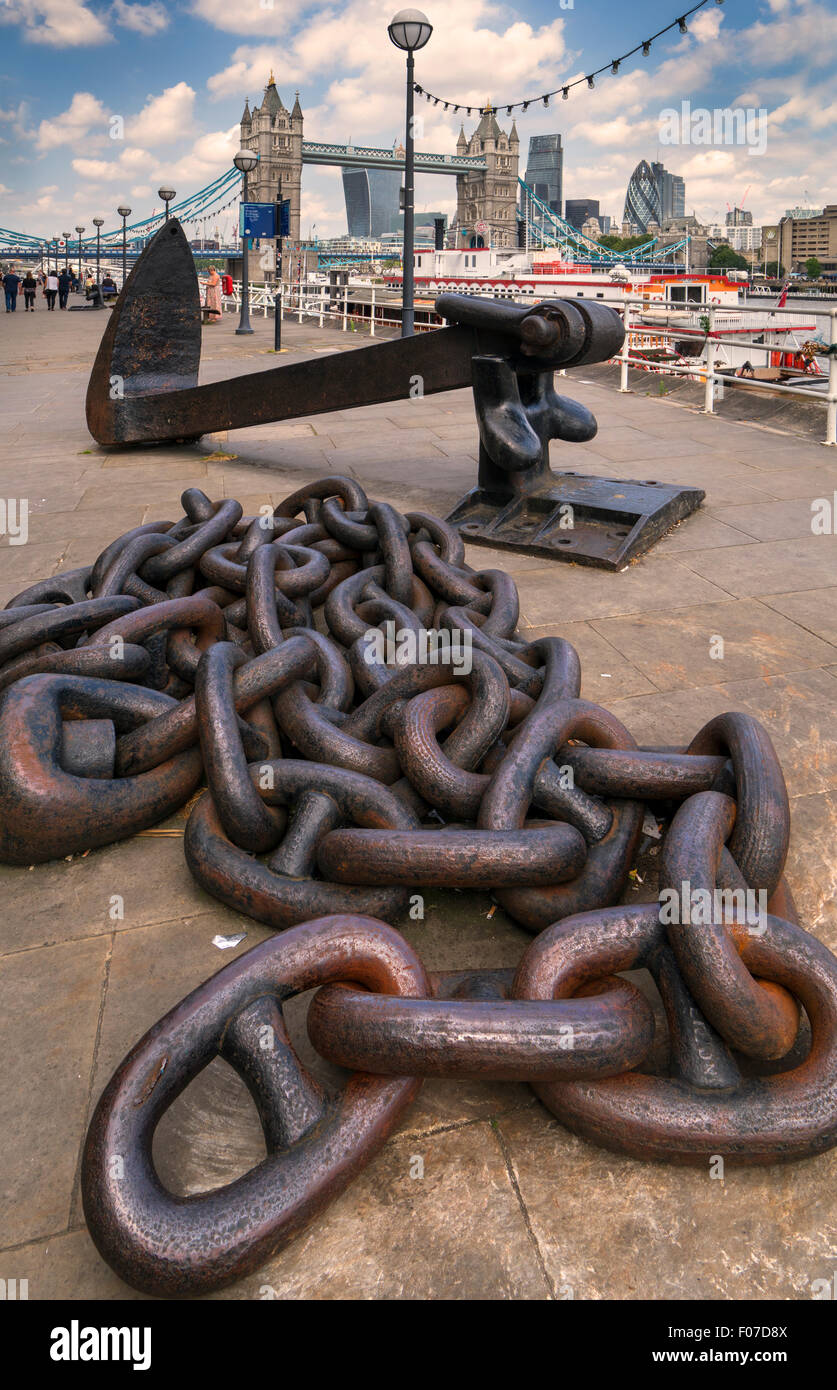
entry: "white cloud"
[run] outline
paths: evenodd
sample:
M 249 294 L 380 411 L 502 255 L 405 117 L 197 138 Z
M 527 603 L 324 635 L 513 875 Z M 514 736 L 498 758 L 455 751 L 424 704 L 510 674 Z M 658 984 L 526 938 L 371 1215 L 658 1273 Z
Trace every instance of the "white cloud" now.
M 0 23 L 21 25 L 24 39 L 30 42 L 59 47 L 75 47 L 95 45 L 110 41 L 111 35 L 103 20 L 81 0 L 5 0 L 0 13 Z
M 80 92 L 75 94 L 68 109 L 52 120 L 41 120 L 37 137 L 37 148 L 42 151 L 48 151 L 64 145 L 77 145 L 87 140 L 92 129 L 101 126 L 100 137 L 105 134 L 104 128 L 109 115 L 102 103 L 90 92 Z
M 247 94 L 260 100 L 270 67 L 274 68 L 279 89 L 287 103 L 297 85 L 335 70 L 335 55 L 346 55 L 345 75 L 332 82 L 325 103 L 331 110 L 335 131 L 324 131 L 325 139 L 361 119 L 370 136 L 391 127 L 394 114 L 403 108 L 404 57 L 390 44 L 385 30 L 392 13 L 391 0 L 352 0 L 341 10 L 325 8 L 294 31 L 287 19 L 281 20 L 278 9 L 261 13 L 275 16 L 274 26 L 282 24 L 282 43 L 238 45 L 225 68 L 209 77 L 208 88 L 215 97 Z M 460 0 L 444 15 L 444 25 L 416 58 L 417 80 L 430 91 L 454 94 L 468 104 L 481 106 L 498 83 L 523 97 L 549 80 L 567 61 L 563 17 L 537 28 L 519 20 L 508 23 L 509 11 L 484 0 Z M 202 14 L 215 13 L 216 0 L 195 0 Z M 253 33 L 279 32 L 253 25 Z M 236 32 L 249 32 L 249 28 L 229 24 Z M 230 13 L 228 5 L 216 7 Z
M 144 36 L 152 35 L 167 28 L 169 19 L 163 6 L 158 0 L 152 0 L 149 4 L 130 3 L 126 0 L 114 0 L 113 13 L 118 24 Z
M 170 143 L 190 134 L 194 113 L 195 92 L 186 82 L 182 81 L 174 86 L 166 89 L 160 96 L 150 97 L 139 115 L 125 119 L 125 136 L 134 144 L 155 146 Z
M 72 167 L 83 179 L 97 183 L 122 183 L 129 178 L 134 178 L 139 174 L 156 166 L 158 158 L 150 152 L 137 147 L 129 147 L 122 152 L 117 160 L 92 159 L 81 156 L 72 160 Z

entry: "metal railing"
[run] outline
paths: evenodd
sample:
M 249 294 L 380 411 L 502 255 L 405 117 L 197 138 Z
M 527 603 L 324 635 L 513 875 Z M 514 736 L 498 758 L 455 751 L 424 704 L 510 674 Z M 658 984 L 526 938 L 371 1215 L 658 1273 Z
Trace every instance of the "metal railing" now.
M 623 317 L 625 332 L 624 346 L 614 362 L 620 367 L 619 392 L 628 393 L 630 366 L 662 376 L 683 376 L 704 384 L 704 413 L 715 414 L 718 387 L 800 397 L 826 406 L 825 445 L 837 446 L 837 307 L 742 305 L 717 306 L 670 299 L 649 299 L 640 295 L 605 301 Z M 733 375 L 721 370 L 720 349 L 731 346 L 762 354 L 769 363 L 771 353 L 795 351 L 786 344 L 760 341 L 753 337 L 740 336 L 743 330 L 724 325 L 724 317 L 744 314 L 757 320 L 756 325 L 745 325 L 743 332 L 785 332 L 769 320 L 779 317 L 799 320 L 814 315 L 829 322 L 828 343 L 818 355 L 828 366 L 818 377 L 806 376 L 807 386 Z M 372 338 L 380 328 L 401 329 L 400 312 L 387 313 L 396 307 L 385 297 L 388 291 L 370 282 L 338 287 L 300 282 L 283 287 L 280 311 L 282 319 L 315 322 L 321 327 L 338 323 L 341 331 L 367 331 Z M 636 339 L 643 336 L 658 339 L 700 342 L 701 352 L 683 364 L 650 359 L 637 349 Z M 277 290 L 275 285 L 250 285 L 250 311 L 262 311 L 265 318 L 274 310 Z M 706 329 L 691 324 L 670 326 L 642 321 L 643 315 L 660 309 L 688 315 L 708 325 Z M 533 297 L 510 286 L 498 292 L 495 286 L 474 291 L 469 285 L 467 292 L 532 305 Z M 240 282 L 234 282 L 233 295 L 224 297 L 224 308 L 236 311 L 240 308 Z M 416 322 L 416 331 L 428 331 L 440 326 L 442 322 Z M 362 301 L 364 313 L 353 311 L 360 295 L 369 295 Z M 811 392 L 811 382 L 820 380 L 826 390 Z M 799 331 L 810 326 L 796 324 Z
M 629 393 L 629 369 L 631 365 L 662 375 L 684 376 L 704 383 L 704 413 L 715 414 L 717 385 L 759 392 L 800 397 L 826 406 L 826 427 L 824 445 L 837 446 L 837 309 L 810 311 L 829 319 L 828 353 L 814 354 L 827 359 L 828 370 L 819 377 L 827 389 L 813 393 L 809 384 L 818 378 L 806 376 L 809 386 L 802 386 L 721 372 L 718 368 L 718 349 L 725 342 L 723 326 L 715 327 L 719 311 L 715 305 L 684 306 L 700 314 L 706 324 L 705 330 L 691 327 L 650 324 L 642 321 L 642 311 L 635 316 L 633 307 L 639 304 L 647 315 L 649 308 L 670 308 L 676 312 L 684 309 L 683 301 L 659 300 L 649 301 L 637 295 L 614 307 L 621 311 L 625 327 L 624 344 L 617 360 L 620 366 L 619 392 Z M 653 361 L 636 352 L 635 338 L 642 335 L 681 341 L 703 338 L 700 355 L 683 364 Z M 793 351 L 780 344 L 736 337 L 735 346 L 756 353 L 764 353 L 768 361 L 771 354 Z M 800 308 L 773 308 L 746 305 L 738 312 L 771 318 L 776 316 L 800 318 Z M 765 324 L 763 334 L 770 331 L 781 332 L 776 325 Z M 736 313 L 735 305 L 721 309 L 720 313 Z
M 313 285 L 305 281 L 283 286 L 280 307 L 281 320 L 294 319 L 300 324 L 306 321 L 316 321 L 319 327 L 339 323 L 342 332 L 365 330 L 374 338 L 377 329 L 388 327 L 401 329 L 400 314 L 388 314 L 386 309 L 395 307 L 383 297 L 385 293 L 382 286 L 373 284 L 346 286 Z M 276 309 L 277 285 L 251 285 L 249 289 L 250 313 L 261 311 L 265 319 Z M 238 313 L 241 303 L 241 281 L 233 281 L 233 295 L 224 296 L 223 308 Z M 351 303 L 359 289 L 370 296 L 362 302 L 369 312 L 357 313 Z M 417 325 L 418 330 L 436 328 L 437 324 Z

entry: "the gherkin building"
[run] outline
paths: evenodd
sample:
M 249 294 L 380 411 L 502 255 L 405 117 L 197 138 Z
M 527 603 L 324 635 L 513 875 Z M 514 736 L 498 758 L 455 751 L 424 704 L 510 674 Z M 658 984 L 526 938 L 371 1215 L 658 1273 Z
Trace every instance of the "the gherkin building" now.
M 634 224 L 641 233 L 646 233 L 651 222 L 662 223 L 662 210 L 660 190 L 654 172 L 647 161 L 642 160 L 636 167 L 629 181 L 625 200 L 624 221 Z

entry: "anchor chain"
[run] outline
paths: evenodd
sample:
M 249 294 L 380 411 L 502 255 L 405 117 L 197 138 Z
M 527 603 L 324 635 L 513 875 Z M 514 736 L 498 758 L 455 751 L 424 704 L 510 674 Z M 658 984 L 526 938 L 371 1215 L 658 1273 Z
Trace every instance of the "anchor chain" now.
M 29 585 L 0 612 L 0 862 L 23 867 L 104 846 L 161 822 L 195 797 L 185 825 L 184 856 L 198 884 L 222 902 L 280 932 L 218 973 L 161 1019 L 123 1061 L 98 1104 L 85 1145 L 81 1185 L 88 1226 L 101 1253 L 128 1283 L 153 1294 L 188 1295 L 220 1287 L 265 1263 L 370 1162 L 429 1075 L 529 1082 L 559 1122 L 592 1141 L 639 1157 L 700 1164 L 716 1153 L 742 1163 L 769 1163 L 817 1154 L 837 1143 L 837 960 L 799 925 L 784 874 L 791 820 L 783 775 L 766 730 L 746 713 L 718 714 L 682 748 L 641 747 L 614 714 L 581 696 L 581 662 L 568 641 L 520 635 L 517 587 L 502 569 L 472 569 L 459 531 L 437 518 L 370 500 L 354 480 L 331 476 L 306 485 L 260 516 L 244 517 L 240 504 L 187 489 L 180 519 L 149 522 L 113 540 L 91 565 Z M 234 1184 L 183 1202 L 164 1190 L 150 1158 L 154 1130 L 169 1104 L 215 1055 L 230 1061 L 255 1096 L 268 1157 Z M 534 935 L 516 970 L 432 974 L 400 934 L 412 896 L 429 887 L 489 892 L 517 926 Z M 297 1059 L 282 1022 L 282 1002 L 312 988 L 308 1033 L 318 1053 L 351 1073 L 344 1087 L 329 1093 Z M 662 828 L 657 901 L 623 903 L 649 811 Z

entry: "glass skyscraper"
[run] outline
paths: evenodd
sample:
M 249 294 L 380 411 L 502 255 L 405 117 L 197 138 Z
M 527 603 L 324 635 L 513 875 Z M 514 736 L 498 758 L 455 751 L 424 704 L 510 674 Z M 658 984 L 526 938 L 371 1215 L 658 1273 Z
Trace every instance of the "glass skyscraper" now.
M 563 154 L 560 134 L 555 133 L 530 137 L 528 157 L 524 181 L 542 202 L 548 206 L 550 210 L 560 216 L 562 208 L 562 188 Z
M 661 163 L 650 164 L 643 159 L 636 167 L 629 182 L 625 200 L 624 221 L 632 224 L 644 235 L 650 223 L 655 222 L 660 225 L 669 218 L 681 218 L 685 216 L 685 184 L 683 178 L 667 171 Z
M 585 222 L 592 217 L 600 219 L 600 207 L 599 200 L 584 198 L 570 199 L 566 199 L 565 220 L 579 231 Z

